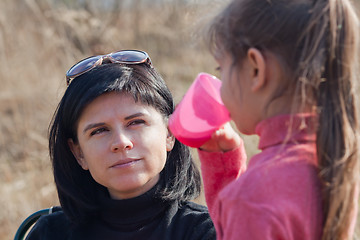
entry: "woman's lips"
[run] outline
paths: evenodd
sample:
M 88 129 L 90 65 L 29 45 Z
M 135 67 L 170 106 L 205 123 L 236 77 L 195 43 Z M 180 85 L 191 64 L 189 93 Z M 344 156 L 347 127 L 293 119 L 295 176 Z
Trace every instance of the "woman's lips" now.
M 141 160 L 139 159 L 125 159 L 118 161 L 110 167 L 113 168 L 125 167 L 130 166 L 134 164 L 139 161 Z

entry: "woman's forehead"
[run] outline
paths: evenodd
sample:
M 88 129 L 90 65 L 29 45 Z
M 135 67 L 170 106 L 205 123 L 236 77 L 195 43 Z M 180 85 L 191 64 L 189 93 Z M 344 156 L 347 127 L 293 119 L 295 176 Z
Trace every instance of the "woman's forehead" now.
M 126 118 L 135 114 L 139 114 L 152 116 L 161 115 L 159 111 L 152 106 L 148 104 L 141 101 L 135 101 L 134 97 L 130 94 L 125 92 L 113 92 L 105 93 L 96 98 L 85 107 L 79 119 L 90 118 L 95 119 L 100 118 L 104 116 L 110 116 L 116 114 L 122 117 L 122 118 Z

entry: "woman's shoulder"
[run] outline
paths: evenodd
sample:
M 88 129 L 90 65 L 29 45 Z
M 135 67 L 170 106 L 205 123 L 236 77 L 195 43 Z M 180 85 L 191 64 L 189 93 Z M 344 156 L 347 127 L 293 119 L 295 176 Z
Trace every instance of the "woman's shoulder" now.
M 188 201 L 186 202 L 185 202 L 180 206 L 180 210 L 183 210 L 184 212 L 198 214 L 203 214 L 208 215 L 208 208 L 205 206 L 194 202 Z
M 65 239 L 65 237 L 68 233 L 69 232 L 65 230 L 70 228 L 71 222 L 61 209 L 57 211 L 46 215 L 41 216 L 37 221 L 29 233 L 26 239 L 28 240 L 37 239 L 55 239 L 53 240 L 60 239 Z
M 173 220 L 174 224 L 176 224 L 176 228 L 181 231 L 183 235 L 183 239 L 192 239 L 211 240 L 215 239 L 216 235 L 214 226 L 209 214 L 208 209 L 206 206 L 193 202 L 187 201 L 180 204 L 176 215 Z M 196 228 L 196 231 L 193 230 Z
M 37 223 L 37 224 L 42 225 L 46 225 L 49 227 L 50 227 L 57 228 L 55 227 L 66 225 L 70 225 L 70 222 L 68 218 L 64 213 L 62 210 L 60 210 L 50 214 L 40 217 Z
M 193 202 L 188 201 L 180 205 L 177 215 L 187 226 L 197 226 L 197 228 L 200 226 L 204 226 L 204 230 L 207 229 L 212 229 L 213 227 L 213 223 L 211 219 L 209 214 L 208 209 L 206 206 Z

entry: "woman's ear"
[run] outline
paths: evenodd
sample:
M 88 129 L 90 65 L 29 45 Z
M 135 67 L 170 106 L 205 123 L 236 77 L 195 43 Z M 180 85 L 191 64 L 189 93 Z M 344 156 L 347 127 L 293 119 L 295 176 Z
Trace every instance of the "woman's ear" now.
M 266 82 L 266 75 L 265 77 L 266 69 L 266 64 L 264 56 L 258 49 L 254 48 L 250 48 L 247 53 L 247 57 L 249 61 L 251 69 L 251 75 L 252 79 L 251 90 L 254 92 L 259 90 L 263 87 L 265 86 Z
M 174 136 L 168 128 L 168 132 L 166 142 L 166 149 L 168 152 L 172 150 L 174 146 L 175 142 L 175 138 Z
M 68 144 L 79 165 L 85 170 L 89 170 L 89 168 L 85 159 L 83 153 L 79 144 L 78 143 L 74 143 L 73 139 L 68 139 Z

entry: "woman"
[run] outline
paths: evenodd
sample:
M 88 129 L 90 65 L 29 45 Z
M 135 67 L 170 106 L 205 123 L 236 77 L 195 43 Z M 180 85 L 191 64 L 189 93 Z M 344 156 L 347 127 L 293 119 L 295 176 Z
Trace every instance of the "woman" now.
M 188 148 L 176 140 L 167 128 L 167 119 L 174 109 L 172 96 L 164 81 L 151 64 L 150 58 L 144 51 L 126 50 L 109 54 L 87 58 L 74 65 L 67 73 L 68 87 L 55 113 L 50 129 L 50 138 L 49 143 L 55 181 L 62 210 L 39 219 L 27 239 L 182 239 L 215 239 L 215 231 L 206 208 L 190 201 L 198 196 L 200 191 L 200 175 L 193 162 Z

